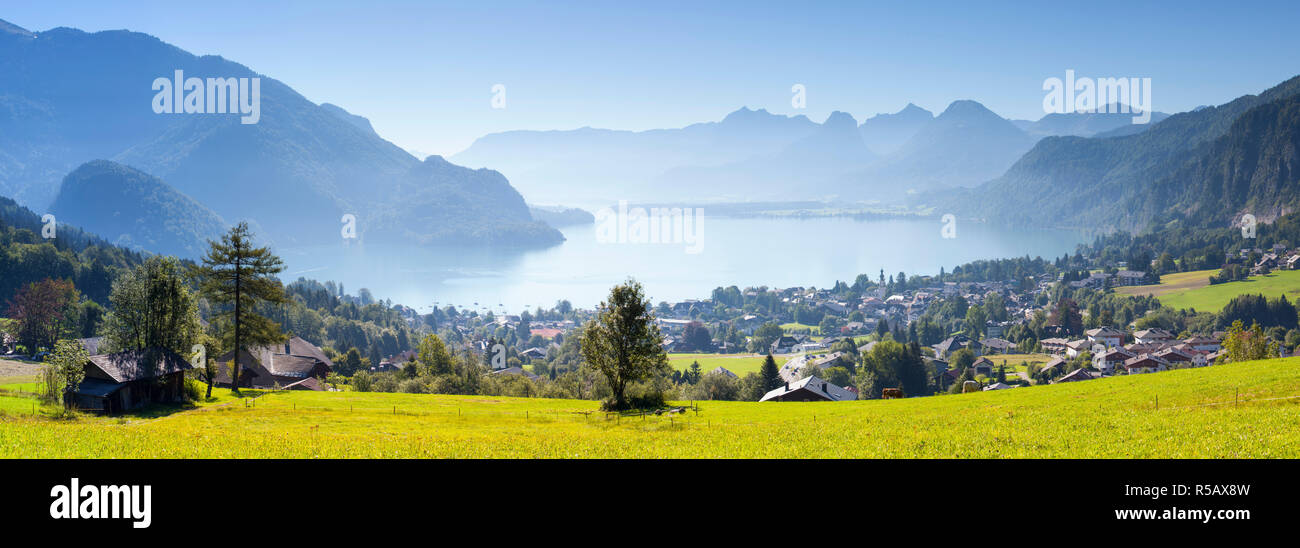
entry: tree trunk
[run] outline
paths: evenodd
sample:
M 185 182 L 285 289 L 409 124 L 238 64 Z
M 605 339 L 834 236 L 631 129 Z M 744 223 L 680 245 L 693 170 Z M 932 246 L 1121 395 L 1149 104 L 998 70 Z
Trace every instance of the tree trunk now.
M 232 359 L 232 390 L 235 395 L 240 395 L 239 382 L 240 367 L 238 361 L 239 353 L 241 346 L 241 318 L 240 314 L 241 286 L 240 258 L 237 256 L 235 262 L 235 274 L 234 278 L 235 286 L 234 299 L 235 303 L 233 323 L 234 333 L 234 353 Z

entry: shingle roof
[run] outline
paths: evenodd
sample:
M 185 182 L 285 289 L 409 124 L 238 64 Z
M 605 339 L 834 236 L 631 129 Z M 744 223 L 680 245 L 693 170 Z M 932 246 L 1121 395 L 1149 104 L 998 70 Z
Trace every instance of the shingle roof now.
M 150 378 L 192 369 L 193 365 L 176 353 L 165 349 L 155 349 L 120 352 L 115 354 L 90 356 L 88 360 L 116 382 L 121 383 Z
M 766 393 L 759 401 L 767 401 L 797 391 L 806 387 L 808 392 L 814 393 L 831 401 L 849 401 L 857 399 L 856 394 L 821 379 L 814 375 L 782 386 Z

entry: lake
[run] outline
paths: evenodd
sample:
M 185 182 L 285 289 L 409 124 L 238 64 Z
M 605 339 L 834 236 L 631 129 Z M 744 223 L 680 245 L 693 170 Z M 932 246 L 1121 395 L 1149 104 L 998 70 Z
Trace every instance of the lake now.
M 552 248 L 530 251 L 454 249 L 352 242 L 346 245 L 276 249 L 288 267 L 281 277 L 287 281 L 303 277 L 341 282 L 350 294 L 365 286 L 377 297 L 426 311 L 433 305 L 517 313 L 526 308 L 550 307 L 563 298 L 578 307 L 592 307 L 606 297 L 611 286 L 631 276 L 642 282 L 652 303 L 708 297 L 717 286 L 830 287 L 838 280 L 851 283 L 860 272 L 875 279 L 882 268 L 889 275 L 934 274 L 974 260 L 1023 256 L 1059 257 L 1087 239 L 1083 233 L 1057 230 L 1017 230 L 971 222 L 958 222 L 955 238 L 943 238 L 941 221 L 932 219 L 856 220 L 848 217 L 794 218 L 703 218 L 697 253 L 689 253 L 687 244 L 611 243 L 600 242 L 595 224 L 562 229 L 567 241 Z

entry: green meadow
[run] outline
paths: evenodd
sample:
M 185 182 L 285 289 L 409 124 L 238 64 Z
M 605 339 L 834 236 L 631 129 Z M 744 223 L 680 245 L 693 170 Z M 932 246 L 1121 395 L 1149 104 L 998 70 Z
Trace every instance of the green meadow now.
M 670 365 L 677 370 L 686 371 L 693 362 L 699 362 L 702 371 L 706 373 L 718 367 L 724 367 L 737 375 L 742 377 L 751 372 L 758 372 L 766 355 L 748 354 L 721 354 L 699 353 L 670 353 L 668 356 Z M 774 355 L 774 359 L 779 367 L 789 359 L 790 355 Z
M 1300 357 L 951 396 L 833 403 L 698 402 L 698 408 L 674 415 L 626 415 L 599 413 L 594 401 L 491 397 L 337 392 L 272 392 L 253 398 L 231 398 L 180 410 L 157 409 L 123 417 L 78 416 L 67 420 L 7 412 L 0 419 L 0 458 L 274 458 L 361 457 L 506 458 L 739 458 L 762 457 L 1076 458 L 1300 458 Z
M 1161 285 L 1132 287 L 1116 289 L 1121 293 L 1134 295 L 1149 294 L 1157 296 L 1162 304 L 1178 309 L 1194 309 L 1201 312 L 1218 312 L 1234 297 L 1244 294 L 1262 294 L 1272 299 L 1283 295 L 1293 302 L 1300 298 L 1300 270 L 1279 270 L 1263 276 L 1251 277 L 1245 280 L 1213 285 L 1208 285 L 1208 276 L 1218 271 L 1204 271 L 1176 274 L 1163 277 Z

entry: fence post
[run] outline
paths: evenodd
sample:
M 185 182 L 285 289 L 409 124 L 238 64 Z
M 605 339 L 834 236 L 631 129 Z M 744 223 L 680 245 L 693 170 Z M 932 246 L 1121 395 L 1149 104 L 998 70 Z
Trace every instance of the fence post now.
M 1158 410 L 1159 408 L 1158 395 L 1156 395 L 1155 398 L 1155 409 Z

